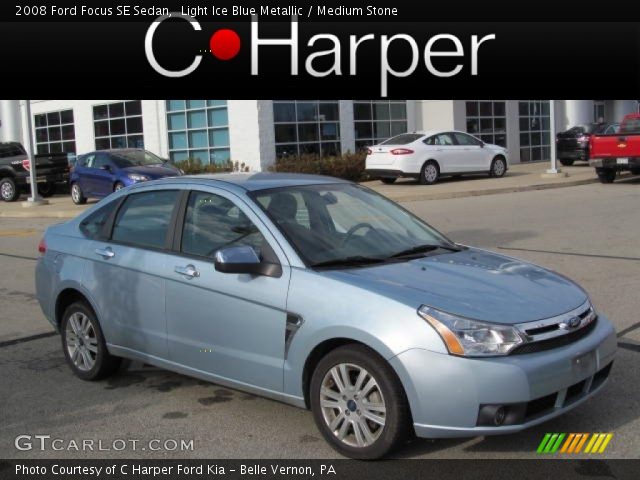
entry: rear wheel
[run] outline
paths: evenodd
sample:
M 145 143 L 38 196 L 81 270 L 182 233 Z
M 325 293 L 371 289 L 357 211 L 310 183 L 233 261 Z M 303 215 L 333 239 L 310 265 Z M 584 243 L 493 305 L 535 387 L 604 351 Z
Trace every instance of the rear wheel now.
M 387 178 L 381 178 L 382 183 L 387 184 L 392 184 L 396 182 L 397 178 L 385 177 Z
M 5 177 L 0 180 L 0 196 L 4 202 L 12 202 L 16 201 L 19 197 L 20 193 L 15 182 L 13 178 L 9 177 Z
M 84 196 L 79 184 L 75 181 L 71 186 L 71 197 L 73 202 L 78 205 L 85 204 L 87 200 L 88 199 Z
M 113 374 L 120 366 L 121 358 L 109 354 L 100 326 L 94 312 L 83 302 L 75 302 L 66 309 L 61 322 L 62 344 L 66 360 L 73 372 L 80 378 L 84 380 L 97 380 Z
M 419 180 L 421 184 L 426 185 L 431 185 L 436 183 L 440 177 L 440 173 L 438 164 L 435 161 L 431 160 L 425 163 L 422 168 L 420 174 Z
M 574 164 L 574 160 L 572 159 L 563 158 L 559 159 L 561 164 L 564 166 L 570 166 Z
M 54 195 L 56 191 L 56 187 L 55 183 L 51 182 L 46 182 L 48 183 L 44 183 L 38 184 L 38 192 L 42 197 L 46 198 L 50 197 Z
M 614 169 L 602 168 L 597 168 L 596 171 L 598 177 L 601 183 L 606 183 L 604 184 L 613 183 L 616 177 L 616 172 Z
M 375 459 L 386 455 L 406 439 L 410 424 L 410 411 L 402 385 L 389 364 L 368 348 L 361 345 L 346 345 L 330 352 L 319 363 L 312 376 L 310 391 L 311 406 L 316 424 L 324 437 L 333 448 L 345 456 L 358 459 Z

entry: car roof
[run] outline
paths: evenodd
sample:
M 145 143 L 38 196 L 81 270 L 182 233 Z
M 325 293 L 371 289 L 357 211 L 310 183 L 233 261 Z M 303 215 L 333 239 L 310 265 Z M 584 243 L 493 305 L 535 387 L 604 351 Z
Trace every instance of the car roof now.
M 113 154 L 130 152 L 137 151 L 145 151 L 145 149 L 139 148 L 119 148 L 115 149 L 104 149 L 92 151 L 79 155 L 77 156 L 91 155 L 89 154 L 102 153 Z
M 260 172 L 258 173 L 232 173 L 210 174 L 187 175 L 178 177 L 171 177 L 171 181 L 178 181 L 188 183 L 192 181 L 195 183 L 217 185 L 221 183 L 229 184 L 243 189 L 247 191 L 254 191 L 275 188 L 330 184 L 344 183 L 343 184 L 353 183 L 346 180 L 327 176 L 290 173 Z M 162 183 L 162 180 L 158 180 L 157 183 Z

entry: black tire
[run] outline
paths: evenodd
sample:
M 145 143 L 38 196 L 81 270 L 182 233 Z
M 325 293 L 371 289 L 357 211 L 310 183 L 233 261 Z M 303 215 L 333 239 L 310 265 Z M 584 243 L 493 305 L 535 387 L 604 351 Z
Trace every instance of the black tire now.
M 562 159 L 559 159 L 561 164 L 564 166 L 572 166 L 574 163 L 574 159 L 560 158 Z
M 117 371 L 120 366 L 122 359 L 114 356 L 108 352 L 103 334 L 96 316 L 92 309 L 85 302 L 75 302 L 66 309 L 63 315 L 60 326 L 62 346 L 64 354 L 68 364 L 75 375 L 84 380 L 91 381 L 98 380 L 111 375 Z M 77 314 L 84 316 L 90 324 L 91 328 L 91 332 L 95 336 L 97 350 L 95 354 L 95 362 L 90 369 L 84 370 L 78 367 L 71 357 L 70 349 L 68 346 L 67 340 L 71 333 L 68 328 L 71 317 Z M 83 340 L 84 344 L 88 343 Z
M 505 158 L 501 156 L 496 156 L 493 160 L 491 164 L 489 175 L 492 177 L 499 178 L 504 176 L 507 170 L 507 166 Z
M 420 184 L 425 185 L 431 185 L 437 183 L 440 177 L 440 173 L 439 166 L 434 160 L 428 160 L 421 168 L 419 180 Z M 435 171 L 431 170 L 433 167 Z
M 411 425 L 411 413 L 402 384 L 389 364 L 375 352 L 362 345 L 353 344 L 340 347 L 327 354 L 318 364 L 312 376 L 310 388 L 310 403 L 316 425 L 327 442 L 338 452 L 347 457 L 364 460 L 376 459 L 387 455 L 408 438 Z M 349 445 L 341 440 L 331 431 L 321 405 L 321 388 L 326 376 L 330 375 L 330 370 L 341 363 L 365 369 L 376 382 L 386 410 L 383 426 L 376 430 L 376 437 L 372 444 L 360 447 Z M 344 439 L 355 438 L 354 421 L 365 422 L 374 428 L 378 425 L 359 416 L 360 409 L 365 403 L 355 403 L 354 399 L 361 402 L 353 392 L 353 399 L 346 400 L 343 396 L 344 406 L 330 410 L 334 412 L 338 411 L 344 420 L 336 425 L 336 431 L 345 422 L 351 422 L 346 430 L 349 434 Z M 355 376 L 351 381 L 351 385 L 355 385 Z M 352 402 L 353 407 L 346 407 Z M 349 410 L 356 407 L 359 410 Z
M 9 177 L 5 177 L 0 180 L 0 196 L 4 202 L 13 202 L 17 200 L 20 196 L 20 192 L 13 178 Z
M 71 184 L 70 192 L 72 200 L 75 204 L 80 205 L 86 204 L 87 199 L 84 195 L 80 186 L 77 182 Z
M 38 184 L 38 192 L 42 197 L 47 198 L 53 196 L 56 192 L 56 187 L 55 183 L 51 182 L 48 182 L 44 183 Z
M 614 169 L 602 168 L 597 168 L 596 171 L 598 177 L 601 183 L 606 184 L 613 183 L 616 177 L 616 172 Z
M 397 178 L 393 177 L 395 178 L 387 177 L 386 177 L 379 179 L 385 184 L 392 184 L 396 182 Z
M 631 169 L 631 174 L 634 175 L 640 175 L 640 168 L 633 168 L 635 169 Z
M 125 185 L 121 182 L 116 182 L 114 186 L 114 187 L 113 191 L 115 192 L 125 187 Z

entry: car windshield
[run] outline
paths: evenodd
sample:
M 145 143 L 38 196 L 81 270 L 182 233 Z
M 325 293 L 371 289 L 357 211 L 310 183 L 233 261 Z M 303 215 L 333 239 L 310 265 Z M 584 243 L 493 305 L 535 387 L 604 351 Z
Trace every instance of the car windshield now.
M 278 227 L 296 250 L 307 265 L 312 267 L 371 264 L 411 257 L 440 249 L 453 250 L 459 249 L 445 237 L 416 217 L 389 200 L 366 188 L 352 184 L 328 184 L 279 188 L 251 193 L 252 197 Z
M 129 151 L 124 151 L 110 154 L 115 165 L 120 168 L 124 168 L 136 166 L 153 165 L 164 163 L 162 159 L 154 154 L 143 150 L 133 150 Z

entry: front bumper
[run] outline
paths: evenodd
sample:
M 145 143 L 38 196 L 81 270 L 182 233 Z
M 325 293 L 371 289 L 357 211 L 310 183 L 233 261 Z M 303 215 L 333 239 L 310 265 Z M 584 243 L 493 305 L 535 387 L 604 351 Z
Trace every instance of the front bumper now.
M 600 315 L 595 329 L 587 336 L 567 346 L 536 353 L 488 358 L 467 358 L 437 353 L 421 349 L 410 349 L 390 360 L 405 388 L 411 409 L 416 433 L 420 437 L 433 438 L 464 437 L 517 432 L 555 417 L 577 406 L 598 391 L 605 383 L 614 358 L 617 342 L 614 328 L 604 315 Z M 520 412 L 517 422 L 498 426 L 485 426 L 478 415 L 483 405 L 503 405 L 508 410 Z
M 598 158 L 589 160 L 589 165 L 596 168 L 614 169 L 620 171 L 632 169 L 640 169 L 640 157 L 622 157 L 618 158 Z

